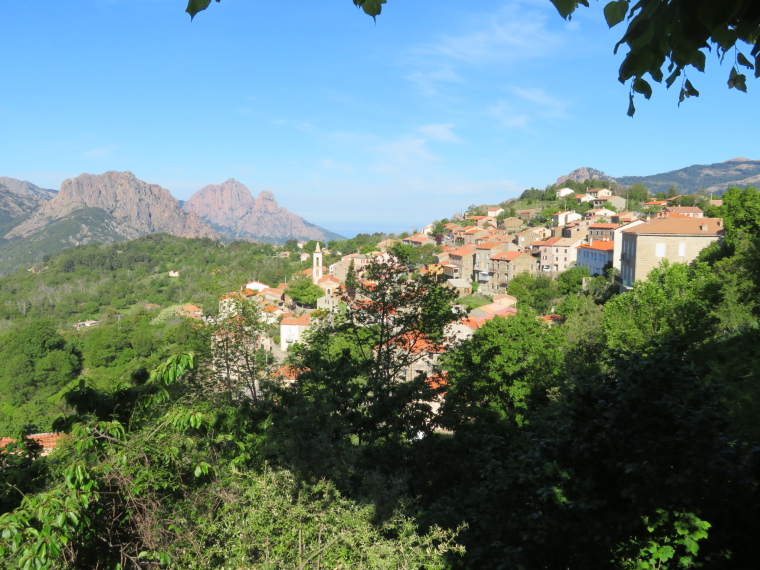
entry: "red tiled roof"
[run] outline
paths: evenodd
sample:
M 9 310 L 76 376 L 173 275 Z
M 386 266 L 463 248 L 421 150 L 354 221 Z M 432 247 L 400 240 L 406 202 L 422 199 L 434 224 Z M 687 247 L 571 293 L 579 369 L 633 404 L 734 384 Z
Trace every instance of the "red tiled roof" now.
M 419 354 L 420 352 L 437 353 L 439 354 L 445 352 L 445 348 L 441 345 L 430 342 L 425 335 L 421 333 L 407 332 L 388 341 L 389 344 L 394 344 L 414 354 Z
M 556 314 L 551 314 L 546 316 L 536 317 L 539 319 L 547 323 L 557 322 L 561 322 L 564 321 L 564 317 Z
M 476 249 L 490 249 L 499 245 L 503 242 L 499 242 L 489 241 L 480 244 L 476 246 Z
M 562 239 L 563 238 L 555 237 L 542 241 L 535 242 L 534 241 L 533 246 L 544 246 L 553 245 Z
M 448 252 L 450 256 L 453 255 L 461 257 L 475 253 L 476 249 L 474 246 L 467 245 L 454 250 Z
M 309 326 L 310 324 L 310 313 L 305 313 L 297 317 L 288 317 L 284 318 L 281 322 L 282 325 Z
M 697 207 L 683 207 L 669 206 L 663 209 L 667 212 L 670 212 L 683 214 L 690 213 L 695 213 L 697 214 L 702 213 L 704 211 Z
M 276 373 L 272 376 L 278 376 L 283 378 L 287 380 L 296 380 L 298 376 L 302 371 L 302 369 L 296 367 L 290 366 L 281 366 L 277 368 Z
M 594 223 L 589 225 L 589 229 L 615 229 L 621 226 L 617 223 Z
M 491 260 L 500 261 L 511 261 L 518 256 L 522 254 L 522 252 L 511 251 L 509 252 L 501 252 L 497 253 L 490 257 Z
M 715 218 L 670 217 L 664 218 L 654 219 L 646 223 L 622 230 L 625 233 L 647 235 L 645 234 L 661 235 L 659 234 L 705 236 L 706 235 L 717 235 L 722 234 L 724 230 L 722 218 Z
M 43 448 L 41 452 L 42 455 L 46 455 L 50 453 L 59 442 L 61 438 L 65 437 L 65 434 L 59 433 L 41 433 L 37 434 L 32 434 L 26 437 L 39 443 Z M 2 448 L 8 444 L 16 441 L 16 438 L 6 437 L 2 437 L 0 440 L 0 448 Z
M 608 240 L 597 240 L 587 244 L 582 244 L 576 248 L 579 249 L 583 248 L 586 249 L 590 249 L 600 251 L 614 251 L 614 241 Z

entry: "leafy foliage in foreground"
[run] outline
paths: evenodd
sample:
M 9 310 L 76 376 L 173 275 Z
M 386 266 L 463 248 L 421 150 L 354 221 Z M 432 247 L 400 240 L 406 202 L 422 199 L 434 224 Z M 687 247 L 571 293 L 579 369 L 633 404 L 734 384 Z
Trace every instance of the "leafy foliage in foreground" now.
M 345 498 L 327 481 L 307 482 L 284 469 L 270 469 L 258 454 L 264 430 L 262 410 L 241 399 L 232 406 L 197 397 L 197 387 L 187 375 L 195 368 L 192 354 L 174 356 L 154 372 L 145 384 L 133 387 L 129 396 L 120 395 L 119 419 L 106 412 L 102 393 L 70 394 L 79 415 L 66 419 L 72 437 L 52 458 L 48 490 L 26 496 L 19 507 L 0 516 L 0 561 L 7 567 L 56 568 L 143 568 L 157 564 L 185 568 L 217 568 L 251 566 L 264 568 L 337 566 L 369 568 L 443 568 L 441 554 L 452 548 L 452 534 L 433 528 L 429 534 L 419 534 L 411 520 L 398 513 L 376 525 L 372 508 Z

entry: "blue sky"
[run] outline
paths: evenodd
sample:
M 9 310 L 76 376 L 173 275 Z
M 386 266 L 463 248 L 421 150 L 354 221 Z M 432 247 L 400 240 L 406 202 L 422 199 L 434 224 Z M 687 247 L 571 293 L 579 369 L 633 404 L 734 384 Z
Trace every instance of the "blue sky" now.
M 577 167 L 590 166 L 614 176 L 651 174 L 739 157 L 758 159 L 756 82 L 749 81 L 749 95 L 725 88 L 730 67 L 709 54 L 707 73 L 688 76 L 702 95 L 677 107 L 678 91 L 656 86 L 652 101 L 638 100 L 635 118 L 626 117 L 628 88 L 616 80 L 621 57 L 612 54 L 621 30 L 607 30 L 600 3 L 579 10 L 570 23 L 562 20 L 548 0 L 499 1 L 495 0 L 390 0 L 375 23 L 348 0 L 319 1 L 223 0 L 189 21 L 183 0 L 41 0 L 0 3 L 0 70 L 0 174 L 57 190 L 63 180 L 82 174 L 128 169 L 145 182 L 158 183 L 183 200 L 205 185 L 235 177 L 255 193 L 270 189 L 281 205 L 312 222 L 348 236 L 364 231 L 408 231 L 474 204 L 501 202 L 532 186 L 541 188 Z

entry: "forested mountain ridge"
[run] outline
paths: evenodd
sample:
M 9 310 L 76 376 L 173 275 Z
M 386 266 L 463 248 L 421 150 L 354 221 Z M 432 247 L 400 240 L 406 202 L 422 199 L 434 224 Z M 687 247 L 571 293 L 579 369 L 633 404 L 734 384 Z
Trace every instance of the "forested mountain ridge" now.
M 335 233 L 310 223 L 303 218 L 278 205 L 273 194 L 268 191 L 263 191 L 254 199 L 249 190 L 243 184 L 231 178 L 219 185 L 208 185 L 198 191 L 182 205 L 184 209 L 192 212 L 217 230 L 231 239 L 248 238 L 275 244 L 283 244 L 288 238 L 306 241 L 313 240 L 326 242 L 343 238 Z
M 590 168 L 581 168 L 558 178 L 555 184 L 560 184 L 568 179 L 580 182 L 590 179 L 605 179 L 626 186 L 642 183 L 654 194 L 661 192 L 667 192 L 672 185 L 682 194 L 692 194 L 700 190 L 704 190 L 708 193 L 720 194 L 730 187 L 737 187 L 758 186 L 760 182 L 760 160 L 752 160 L 740 157 L 722 162 L 708 165 L 693 165 L 669 172 L 650 175 L 620 176 L 610 176 L 601 171 Z

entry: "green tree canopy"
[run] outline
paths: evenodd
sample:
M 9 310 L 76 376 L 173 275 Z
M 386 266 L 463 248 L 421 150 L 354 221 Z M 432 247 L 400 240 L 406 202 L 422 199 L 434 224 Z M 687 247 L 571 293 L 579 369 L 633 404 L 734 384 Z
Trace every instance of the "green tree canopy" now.
M 303 305 L 307 305 L 312 307 L 316 306 L 317 299 L 318 299 L 326 294 L 320 287 L 316 285 L 307 277 L 302 276 L 293 280 L 290 284 L 287 290 L 287 294 L 297 303 Z

